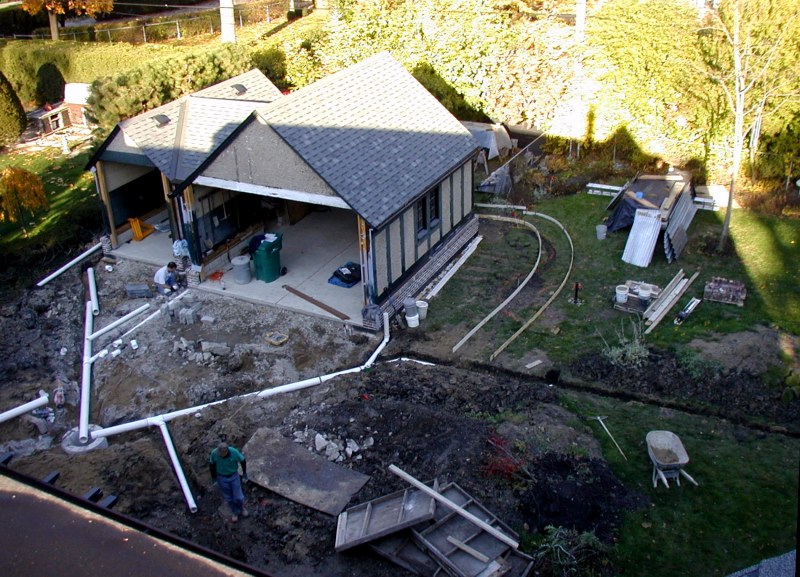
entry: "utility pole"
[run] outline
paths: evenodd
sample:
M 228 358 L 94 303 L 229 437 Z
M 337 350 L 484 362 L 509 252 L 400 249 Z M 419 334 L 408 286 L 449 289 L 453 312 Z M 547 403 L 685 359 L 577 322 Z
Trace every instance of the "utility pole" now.
M 221 35 L 221 41 L 235 43 L 236 41 L 233 0 L 220 0 Z

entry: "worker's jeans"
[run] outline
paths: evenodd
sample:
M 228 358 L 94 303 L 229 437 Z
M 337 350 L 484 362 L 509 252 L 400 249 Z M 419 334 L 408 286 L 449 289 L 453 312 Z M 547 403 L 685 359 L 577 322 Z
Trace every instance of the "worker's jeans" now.
M 177 273 L 173 272 L 166 275 L 165 284 L 170 288 L 164 288 L 160 286 L 157 287 L 159 294 L 170 294 L 172 287 L 177 285 Z
M 230 476 L 225 476 L 217 475 L 217 481 L 224 499 L 227 503 L 233 515 L 240 516 L 243 509 L 244 497 L 241 485 L 239 474 L 237 473 Z

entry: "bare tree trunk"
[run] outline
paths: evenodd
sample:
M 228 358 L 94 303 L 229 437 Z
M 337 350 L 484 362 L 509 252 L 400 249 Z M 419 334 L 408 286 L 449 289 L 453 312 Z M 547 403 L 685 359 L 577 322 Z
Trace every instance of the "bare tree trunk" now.
M 51 35 L 51 40 L 58 40 L 59 38 L 57 16 L 55 13 L 48 11 L 48 18 Z

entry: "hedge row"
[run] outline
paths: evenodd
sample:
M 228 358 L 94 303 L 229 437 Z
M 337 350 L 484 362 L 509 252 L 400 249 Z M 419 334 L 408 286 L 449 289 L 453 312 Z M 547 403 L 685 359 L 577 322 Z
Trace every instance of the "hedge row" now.
M 145 45 L 82 43 L 26 40 L 9 42 L 0 48 L 0 66 L 25 107 L 29 109 L 47 102 L 53 102 L 63 99 L 63 83 L 76 82 L 92 83 L 95 79 L 117 74 L 138 67 L 144 62 L 148 62 L 180 58 L 198 49 L 189 47 L 176 47 L 152 44 Z
M 102 131 L 107 133 L 120 121 L 178 98 L 220 81 L 244 72 L 254 67 L 250 49 L 236 44 L 227 44 L 214 49 L 202 51 L 195 48 L 193 52 L 178 57 L 151 61 L 113 76 L 106 76 L 95 81 L 92 85 L 89 101 L 89 116 L 98 124 Z

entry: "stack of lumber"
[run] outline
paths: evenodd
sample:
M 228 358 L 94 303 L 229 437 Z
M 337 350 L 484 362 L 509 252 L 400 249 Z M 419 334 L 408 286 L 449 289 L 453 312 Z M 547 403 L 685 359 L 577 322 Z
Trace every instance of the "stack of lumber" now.
M 697 271 L 690 278 L 686 278 L 682 268 L 669 283 L 650 304 L 643 314 L 647 328 L 643 334 L 649 334 L 655 328 L 674 306 L 699 274 Z

